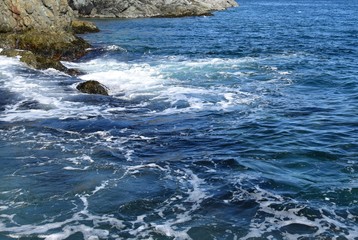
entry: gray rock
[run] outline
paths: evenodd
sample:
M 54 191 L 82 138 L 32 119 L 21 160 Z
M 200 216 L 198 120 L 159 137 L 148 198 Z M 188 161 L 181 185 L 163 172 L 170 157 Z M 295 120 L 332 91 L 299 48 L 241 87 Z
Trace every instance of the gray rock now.
M 15 1 L 11 0 L 0 0 L 0 32 L 19 32 L 32 29 L 43 30 L 41 29 L 52 30 L 66 30 L 70 29 L 71 22 L 74 16 L 72 9 L 68 6 L 67 0 L 19 0 Z
M 108 96 L 108 91 L 106 87 L 98 82 L 99 81 L 90 80 L 89 81 L 83 82 L 78 85 L 77 84 L 77 89 L 80 91 L 84 93 L 93 94 L 97 94 L 104 95 Z
M 227 8 L 237 6 L 236 0 L 69 0 L 70 5 L 81 17 L 110 17 L 127 18 L 150 17 L 171 17 L 190 16 L 207 15 L 216 10 L 223 10 Z

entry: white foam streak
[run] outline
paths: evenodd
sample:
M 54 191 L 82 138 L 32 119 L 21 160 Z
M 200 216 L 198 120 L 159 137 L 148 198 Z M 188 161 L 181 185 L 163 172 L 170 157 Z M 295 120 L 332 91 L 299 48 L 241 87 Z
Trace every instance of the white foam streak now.
M 189 195 L 186 201 L 194 203 L 193 207 L 192 205 L 192 210 L 193 210 L 197 209 L 201 202 L 205 199 L 206 195 L 202 190 L 200 187 L 204 182 L 203 180 L 199 178 L 191 171 L 187 170 L 188 175 L 189 173 L 190 178 L 189 182 L 191 183 L 192 188 L 193 189 L 189 191 L 188 194 Z
M 131 172 L 146 168 L 156 168 L 162 171 L 166 171 L 166 169 L 154 163 L 148 163 L 150 164 L 145 164 L 141 165 L 128 167 L 126 172 Z
M 13 232 L 13 235 L 20 237 L 26 235 L 41 234 L 45 233 L 50 230 L 59 228 L 66 224 L 70 223 L 72 220 L 73 219 L 69 219 L 62 222 L 50 223 L 38 226 L 34 225 L 25 225 L 14 227 L 9 227 L 1 226 L 0 224 L 0 230 L 3 231 L 9 232 Z
M 0 69 L 6 71 L 10 71 L 12 66 L 23 66 L 23 65 L 19 60 L 18 58 L 13 58 L 2 56 L 0 56 Z
M 44 235 L 39 237 L 45 238 L 45 240 L 55 240 L 66 239 L 72 235 L 77 232 L 81 232 L 83 235 L 84 239 L 89 240 L 93 240 L 104 239 L 108 237 L 110 231 L 106 230 L 94 229 L 90 227 L 84 225 L 80 225 L 75 227 L 75 228 L 70 226 L 66 226 L 63 228 L 63 232 L 49 235 Z
M 168 225 L 156 225 L 155 227 L 155 231 L 160 234 L 169 237 L 174 237 L 174 239 L 179 240 L 191 240 L 192 238 L 184 231 L 176 231 L 172 228 L 171 224 L 166 224 Z
M 101 112 L 99 107 L 95 107 L 85 106 L 78 104 L 74 104 L 63 102 L 56 107 L 52 106 L 51 109 L 37 109 L 19 110 L 18 108 L 19 104 L 12 105 L 7 108 L 2 116 L 0 114 L 0 120 L 3 121 L 12 122 L 10 121 L 34 120 L 52 118 L 57 118 L 61 119 L 72 118 L 87 119 L 91 116 L 100 116 Z
M 104 181 L 101 185 L 96 187 L 91 194 L 81 195 L 77 195 L 82 202 L 84 208 L 76 212 L 69 218 L 63 221 L 55 222 L 50 222 L 53 220 L 48 220 L 49 222 L 44 222 L 40 225 L 35 225 L 29 224 L 12 227 L 8 227 L 0 220 L 0 232 L 6 232 L 14 238 L 20 238 L 33 235 L 46 240 L 63 240 L 77 233 L 82 233 L 85 239 L 107 239 L 109 236 L 109 231 L 100 228 L 100 224 L 110 225 L 118 229 L 122 229 L 124 225 L 122 221 L 113 217 L 110 215 L 94 215 L 89 212 L 89 204 L 88 198 L 95 194 L 99 191 L 103 189 L 108 185 L 109 181 Z M 15 215 L 10 216 L 6 215 L 0 215 L 0 218 L 8 218 L 16 225 L 12 220 Z M 93 226 L 88 226 L 80 223 L 84 221 L 87 222 L 89 221 L 93 223 Z M 51 231 L 56 233 L 46 234 Z
M 141 94 L 147 95 L 148 94 L 153 95 L 155 91 L 162 87 L 163 82 L 159 72 L 152 68 L 148 65 L 144 64 L 145 65 L 134 65 L 127 68 L 116 70 L 109 70 L 104 72 L 100 71 L 101 72 L 90 73 L 81 77 L 81 79 L 86 80 L 96 80 L 108 87 L 111 95 L 124 94 L 130 98 L 136 95 Z
M 179 199 L 181 199 L 185 202 L 191 203 L 191 207 L 188 209 L 181 205 L 174 204 L 174 207 L 182 213 L 178 213 L 174 219 L 167 219 L 164 223 L 160 224 L 154 223 L 151 224 L 154 228 L 156 232 L 162 235 L 176 239 L 190 240 L 191 239 L 188 233 L 191 227 L 188 227 L 179 231 L 177 229 L 177 225 L 181 224 L 186 223 L 192 220 L 193 212 L 200 208 L 200 206 L 203 200 L 208 197 L 205 192 L 202 188 L 204 181 L 197 176 L 190 170 L 186 170 L 183 172 L 178 170 L 177 173 L 182 174 L 180 181 L 183 185 L 189 184 L 190 188 L 187 193 L 184 200 L 182 196 L 178 196 L 167 200 L 162 208 L 156 210 L 157 213 L 161 218 L 166 219 L 166 215 L 164 213 L 167 208 L 172 208 L 174 203 Z
M 246 239 L 259 238 L 265 233 L 273 233 L 276 231 L 282 231 L 282 228 L 294 225 L 299 225 L 311 228 L 314 233 L 300 234 L 300 237 L 316 237 L 318 238 L 327 231 L 327 228 L 331 228 L 331 226 L 341 229 L 346 229 L 348 234 L 342 235 L 348 239 L 353 239 L 358 236 L 358 227 L 350 227 L 337 219 L 341 218 L 335 213 L 333 209 L 325 209 L 321 208 L 319 211 L 321 216 L 314 219 L 311 219 L 306 216 L 299 213 L 303 210 L 308 207 L 304 205 L 300 205 L 296 207 L 286 207 L 281 210 L 274 207 L 283 204 L 281 203 L 289 201 L 289 199 L 285 199 L 281 196 L 270 192 L 255 186 L 255 193 L 250 193 L 243 190 L 245 196 L 255 199 L 258 204 L 259 202 L 259 209 L 251 222 L 250 226 L 249 233 L 241 239 L 246 240 Z M 292 234 L 286 231 L 283 231 L 283 235 L 288 239 L 297 239 L 297 234 Z M 326 215 L 328 211 L 330 215 Z M 298 204 L 291 200 L 296 205 Z
M 109 181 L 107 180 L 105 181 L 101 184 L 101 185 L 96 187 L 94 191 L 93 191 L 91 195 L 93 195 L 97 193 L 97 192 L 106 188 L 106 187 L 109 183 Z
M 128 51 L 124 48 L 117 45 L 109 45 L 108 47 L 107 45 L 104 49 L 104 50 L 109 51 L 119 51 L 126 52 Z
M 67 166 L 67 167 L 62 168 L 65 170 L 72 171 L 84 171 L 89 169 L 89 166 L 87 166 L 83 168 L 79 168 Z
M 0 211 L 1 211 L 5 210 L 9 208 L 8 206 L 0 206 Z

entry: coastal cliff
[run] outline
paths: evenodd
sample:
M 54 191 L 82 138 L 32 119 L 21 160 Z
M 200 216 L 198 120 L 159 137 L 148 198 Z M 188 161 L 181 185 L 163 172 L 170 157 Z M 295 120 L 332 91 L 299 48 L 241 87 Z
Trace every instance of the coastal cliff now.
M 20 56 L 22 61 L 35 68 L 39 69 L 43 69 L 51 67 L 66 72 L 73 73 L 65 68 L 59 61 L 62 60 L 70 60 L 78 58 L 84 55 L 86 50 L 90 45 L 82 39 L 74 35 L 72 24 L 74 20 L 73 10 L 69 6 L 67 0 L 4 0 L 0 2 L 0 48 L 2 48 L 1 54 L 9 56 Z
M 19 0 L 15 1 L 11 0 L 2 0 L 0 3 L 0 32 L 26 31 L 31 29 L 62 30 L 69 30 L 73 16 L 73 12 L 66 0 L 44 0 L 40 1 L 38 0 Z
M 38 69 L 53 68 L 73 74 L 77 72 L 66 69 L 60 62 L 60 60 L 71 60 L 76 59 L 82 56 L 86 53 L 86 49 L 90 46 L 87 42 L 75 35 L 75 33 L 95 32 L 99 30 L 92 23 L 75 20 L 76 15 L 88 17 L 108 17 L 127 18 L 150 17 L 172 17 L 206 15 L 216 10 L 221 10 L 238 5 L 235 0 L 120 0 L 11 0 L 2 0 L 0 3 L 0 54 L 10 56 L 21 55 L 21 60 L 31 66 Z
M 77 12 L 79 16 L 84 17 L 122 18 L 156 17 L 171 17 L 192 16 L 209 15 L 212 11 L 221 10 L 231 7 L 237 6 L 236 0 L 135 0 L 137 1 L 129 0 L 69 0 L 69 3 L 73 10 Z

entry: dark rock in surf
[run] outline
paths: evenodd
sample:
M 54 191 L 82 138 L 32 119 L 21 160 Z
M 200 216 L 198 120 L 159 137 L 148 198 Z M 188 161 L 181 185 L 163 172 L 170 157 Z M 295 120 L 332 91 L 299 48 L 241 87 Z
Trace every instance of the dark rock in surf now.
M 69 75 L 73 76 L 77 76 L 82 75 L 85 73 L 81 71 L 82 70 L 71 68 L 66 68 L 68 69 L 64 72 L 67 73 Z
M 108 91 L 106 87 L 98 82 L 99 81 L 90 80 L 89 81 L 83 82 L 78 85 L 77 84 L 77 89 L 82 92 L 84 93 L 93 94 L 98 94 L 108 96 Z

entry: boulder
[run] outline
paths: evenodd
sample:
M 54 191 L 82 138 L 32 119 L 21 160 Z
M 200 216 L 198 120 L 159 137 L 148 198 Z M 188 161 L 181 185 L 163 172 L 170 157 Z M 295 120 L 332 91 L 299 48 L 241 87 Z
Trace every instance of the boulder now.
M 88 21 L 77 20 L 73 20 L 72 23 L 72 30 L 77 34 L 92 33 L 99 32 L 99 30 L 97 26 L 93 23 Z
M 82 92 L 84 93 L 93 94 L 98 94 L 108 96 L 108 91 L 106 87 L 97 81 L 92 80 L 88 80 L 90 81 L 83 82 L 77 85 L 77 89 Z
M 69 0 L 69 4 L 74 11 L 78 12 L 79 16 L 86 17 L 110 17 L 127 18 L 150 17 L 172 17 L 210 15 L 212 11 L 223 10 L 227 8 L 237 6 L 236 0 Z

